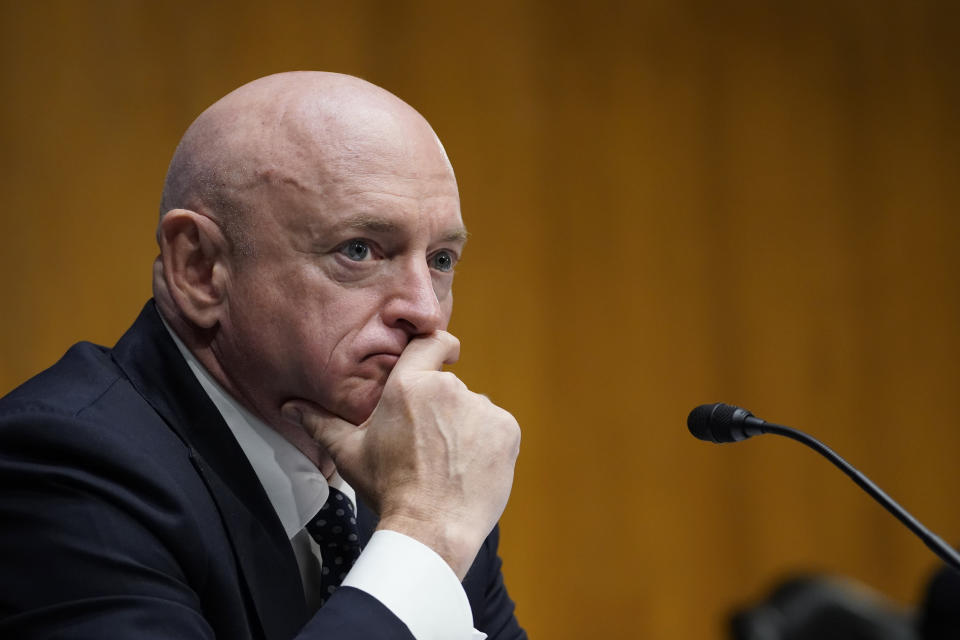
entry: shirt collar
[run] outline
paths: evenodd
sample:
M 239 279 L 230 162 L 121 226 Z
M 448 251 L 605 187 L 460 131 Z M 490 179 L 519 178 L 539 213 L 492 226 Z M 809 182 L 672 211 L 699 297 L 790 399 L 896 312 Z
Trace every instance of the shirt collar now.
M 218 410 L 254 469 L 289 538 L 293 538 L 315 516 L 327 499 L 330 484 L 345 493 L 356 504 L 355 492 L 335 472 L 329 483 L 316 466 L 293 445 L 275 430 L 249 411 L 225 391 L 186 347 L 164 319 L 163 323 L 192 372 Z

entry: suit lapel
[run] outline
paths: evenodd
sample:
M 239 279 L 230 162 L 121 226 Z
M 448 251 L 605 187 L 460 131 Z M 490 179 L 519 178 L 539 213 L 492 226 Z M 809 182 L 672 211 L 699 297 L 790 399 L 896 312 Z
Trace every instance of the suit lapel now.
M 296 561 L 282 526 L 263 488 L 235 438 L 183 359 L 163 324 L 151 299 L 135 323 L 114 348 L 112 356 L 138 391 L 190 449 L 192 462 L 208 488 L 218 508 L 255 610 L 267 639 L 291 638 L 295 635 L 309 618 Z

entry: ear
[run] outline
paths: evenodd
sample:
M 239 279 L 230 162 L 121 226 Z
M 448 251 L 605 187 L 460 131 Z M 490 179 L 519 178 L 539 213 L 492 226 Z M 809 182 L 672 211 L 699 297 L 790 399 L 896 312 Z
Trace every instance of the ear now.
M 170 296 L 183 315 L 197 326 L 206 329 L 214 327 L 221 317 L 227 297 L 229 276 L 228 261 L 229 254 L 227 240 L 217 223 L 208 217 L 193 211 L 182 209 L 174 209 L 166 213 L 160 221 L 158 233 L 164 281 Z

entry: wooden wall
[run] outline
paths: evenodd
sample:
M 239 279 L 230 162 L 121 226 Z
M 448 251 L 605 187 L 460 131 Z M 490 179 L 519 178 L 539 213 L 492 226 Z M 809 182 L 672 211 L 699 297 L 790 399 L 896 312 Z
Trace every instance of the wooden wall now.
M 686 433 L 685 416 L 695 404 L 719 400 L 744 404 L 763 417 L 807 429 L 832 445 L 947 539 L 960 544 L 960 421 L 956 408 L 960 369 L 960 88 L 957 4 L 931 1 L 714 2 L 651 0 L 634 2 L 278 1 L 9 1 L 0 4 L 0 168 L 0 393 L 51 363 L 75 340 L 113 344 L 148 296 L 155 216 L 164 170 L 181 132 L 206 105 L 246 80 L 283 69 L 314 68 L 354 73 L 389 88 L 423 112 L 443 138 L 459 174 L 465 218 L 474 235 L 458 278 L 454 330 L 464 342 L 460 376 L 516 414 L 525 432 L 513 497 L 504 519 L 504 567 L 522 621 L 535 638 L 723 638 L 726 613 L 794 570 L 848 574 L 907 606 L 915 603 L 936 560 L 919 542 L 815 454 L 771 436 L 723 448 L 695 441 Z

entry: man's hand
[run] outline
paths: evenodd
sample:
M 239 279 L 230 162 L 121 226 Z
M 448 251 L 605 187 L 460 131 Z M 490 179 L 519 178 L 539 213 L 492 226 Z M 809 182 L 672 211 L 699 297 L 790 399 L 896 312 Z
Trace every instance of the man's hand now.
M 519 451 L 520 430 L 514 417 L 481 395 L 471 392 L 454 374 L 440 370 L 443 364 L 457 361 L 460 342 L 451 334 L 441 331 L 411 340 L 386 381 L 379 404 L 363 424 L 356 426 L 302 401 L 290 401 L 283 406 L 283 416 L 298 422 L 329 452 L 341 474 L 380 515 L 379 527 L 408 535 L 432 548 L 445 559 L 462 580 L 484 540 L 503 512 L 512 486 L 515 461 Z

